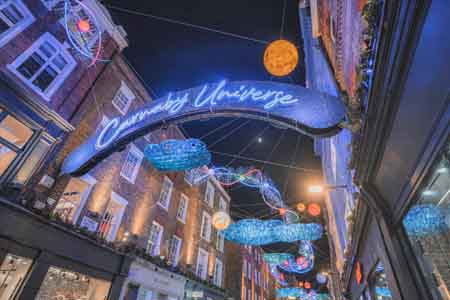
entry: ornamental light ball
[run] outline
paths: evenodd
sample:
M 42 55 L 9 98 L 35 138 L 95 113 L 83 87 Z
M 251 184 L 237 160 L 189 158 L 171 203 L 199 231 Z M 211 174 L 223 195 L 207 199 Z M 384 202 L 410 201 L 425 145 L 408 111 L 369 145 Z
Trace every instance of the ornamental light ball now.
M 230 225 L 231 221 L 231 219 L 227 212 L 221 211 L 219 211 L 213 214 L 212 223 L 215 229 L 218 230 L 225 230 Z
M 272 75 L 280 77 L 288 75 L 295 69 L 298 64 L 299 56 L 298 51 L 294 44 L 286 40 L 280 40 L 282 39 L 271 42 L 265 50 L 263 59 L 266 70 Z

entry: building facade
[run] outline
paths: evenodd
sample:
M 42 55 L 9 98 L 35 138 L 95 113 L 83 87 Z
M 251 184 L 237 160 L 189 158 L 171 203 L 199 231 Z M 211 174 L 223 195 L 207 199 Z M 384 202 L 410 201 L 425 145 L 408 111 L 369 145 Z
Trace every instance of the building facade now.
M 318 37 L 335 78 L 340 95 L 349 109 L 347 128 L 351 130 L 351 138 L 337 144 L 350 145 L 343 154 L 339 147 L 327 149 L 323 142 L 320 149 L 327 183 L 331 185 L 328 197 L 332 198 L 337 191 L 331 187 L 338 185 L 350 186 L 347 179 L 353 177 L 354 189 L 354 208 L 347 218 L 344 209 L 333 206 L 337 217 L 348 222 L 347 226 L 329 223 L 337 228 L 335 234 L 339 237 L 339 228 L 347 227 L 341 239 L 343 247 L 338 245 L 336 236 L 334 245 L 341 248 L 342 260 L 337 257 L 336 264 L 342 290 L 347 299 L 450 299 L 449 288 L 449 190 L 450 184 L 448 159 L 450 112 L 448 89 L 450 80 L 446 55 L 450 46 L 445 36 L 449 16 L 445 1 L 425 1 L 421 2 L 403 1 L 310 1 L 313 32 Z M 334 155 L 347 162 L 349 170 L 342 171 L 344 182 L 332 180 L 334 172 L 327 173 L 327 169 L 339 168 L 339 164 L 332 163 Z M 332 139 L 341 139 L 343 133 Z
M 271 277 L 268 264 L 264 262 L 263 257 L 264 252 L 260 247 L 252 246 L 244 246 L 228 242 L 226 242 L 226 260 L 228 268 L 225 285 L 226 289 L 229 293 L 231 298 L 238 300 L 264 300 L 275 299 L 274 290 L 275 292 L 275 285 L 274 281 Z

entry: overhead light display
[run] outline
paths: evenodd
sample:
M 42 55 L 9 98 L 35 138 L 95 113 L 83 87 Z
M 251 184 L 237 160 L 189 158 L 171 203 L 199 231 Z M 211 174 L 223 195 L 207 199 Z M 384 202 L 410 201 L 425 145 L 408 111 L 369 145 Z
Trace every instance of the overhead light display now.
M 316 240 L 321 238 L 323 231 L 321 224 L 312 223 L 304 224 L 300 223 L 290 224 L 285 224 L 281 221 L 277 220 L 272 220 L 264 221 L 256 219 L 244 219 L 232 224 L 224 231 L 226 239 L 240 244 L 249 245 L 263 245 L 280 242 L 293 242 L 301 240 Z
M 187 139 L 185 140 L 168 140 L 164 141 L 159 144 L 148 144 L 144 151 L 145 156 L 156 169 L 160 171 L 182 171 L 197 168 L 209 164 L 211 161 L 211 155 L 206 146 L 203 142 L 197 139 Z
M 284 277 L 284 274 L 279 271 L 277 267 L 277 264 L 269 264 L 269 268 L 270 272 L 273 277 L 281 286 L 285 286 L 288 285 L 288 284 Z
M 299 241 L 299 251 L 300 256 L 295 259 L 293 256 L 287 259 L 287 264 L 280 264 L 279 267 L 281 270 L 291 273 L 303 274 L 311 271 L 314 266 L 314 251 L 310 241 Z
M 276 293 L 277 297 L 284 298 L 294 297 L 299 300 L 328 300 L 329 298 L 329 294 L 327 293 L 317 293 L 316 291 L 312 290 L 308 291 L 302 288 L 294 287 L 287 287 L 283 288 L 276 289 Z
M 264 261 L 269 264 L 274 264 L 278 265 L 289 259 L 294 259 L 294 257 L 292 254 L 288 253 L 265 253 L 263 256 Z
M 290 74 L 297 67 L 299 58 L 298 50 L 294 44 L 286 40 L 281 39 L 271 42 L 265 50 L 263 59 L 264 65 L 266 69 L 271 75 L 279 77 L 285 76 Z
M 320 284 L 325 284 L 327 282 L 328 278 L 328 276 L 322 272 L 316 275 L 316 281 Z
M 446 222 L 446 216 L 441 208 L 431 204 L 423 204 L 419 205 L 416 205 L 411 208 L 403 220 L 403 224 L 408 234 L 412 236 L 424 236 L 433 234 L 441 232 L 445 230 L 449 226 Z
M 215 229 L 218 230 L 224 230 L 230 225 L 231 221 L 229 214 L 223 211 L 219 211 L 215 213 L 214 214 L 212 218 L 212 223 Z

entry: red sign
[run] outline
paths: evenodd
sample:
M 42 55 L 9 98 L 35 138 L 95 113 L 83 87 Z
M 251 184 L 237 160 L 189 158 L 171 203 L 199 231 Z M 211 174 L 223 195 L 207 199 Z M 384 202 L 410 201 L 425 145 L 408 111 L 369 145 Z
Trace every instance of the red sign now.
M 356 280 L 359 286 L 361 284 L 363 276 L 362 272 L 362 268 L 360 262 L 357 262 L 356 265 L 355 270 L 355 274 Z

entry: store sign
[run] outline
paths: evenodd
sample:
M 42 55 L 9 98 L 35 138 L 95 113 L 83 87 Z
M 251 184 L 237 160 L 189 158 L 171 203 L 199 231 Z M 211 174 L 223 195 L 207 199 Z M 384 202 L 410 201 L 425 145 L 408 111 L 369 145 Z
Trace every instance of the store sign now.
M 301 132 L 313 136 L 330 136 L 336 134 L 340 129 L 339 124 L 345 119 L 345 109 L 341 100 L 336 97 L 321 93 L 296 85 L 268 82 L 249 81 L 237 82 L 228 82 L 224 80 L 216 84 L 208 84 L 181 92 L 171 93 L 166 97 L 151 102 L 137 110 L 122 116 L 115 117 L 101 130 L 92 135 L 86 142 L 69 154 L 61 167 L 64 174 L 80 175 L 86 172 L 111 153 L 120 149 L 128 143 L 165 124 L 175 124 L 195 119 L 218 116 L 236 117 L 240 116 L 266 120 Z

